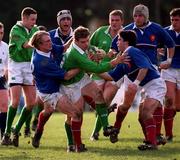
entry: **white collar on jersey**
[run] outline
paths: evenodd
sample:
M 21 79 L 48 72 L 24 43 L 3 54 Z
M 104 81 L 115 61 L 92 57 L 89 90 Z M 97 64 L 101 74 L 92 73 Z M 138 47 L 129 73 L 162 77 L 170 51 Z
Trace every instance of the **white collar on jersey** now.
M 144 28 L 148 27 L 153 23 L 149 21 L 148 24 L 141 28 L 136 26 L 138 25 L 136 25 L 134 21 L 134 24 L 133 29 L 137 28 L 138 29 L 143 32 L 141 29 L 146 29 Z
M 172 24 L 169 28 L 169 30 L 173 30 L 175 33 L 177 38 L 180 34 L 180 33 L 176 32 L 173 27 Z
M 50 56 L 51 52 L 46 53 L 41 51 L 37 49 L 36 48 L 36 52 L 41 55 L 46 57 L 50 58 Z
M 60 38 L 58 32 L 59 28 L 57 28 L 55 32 L 54 37 L 56 37 Z M 69 36 L 73 36 L 73 30 L 74 29 L 70 28 L 70 32 Z
M 72 45 L 79 53 L 83 55 L 84 53 L 85 55 L 85 51 L 84 51 L 78 46 L 73 42 Z

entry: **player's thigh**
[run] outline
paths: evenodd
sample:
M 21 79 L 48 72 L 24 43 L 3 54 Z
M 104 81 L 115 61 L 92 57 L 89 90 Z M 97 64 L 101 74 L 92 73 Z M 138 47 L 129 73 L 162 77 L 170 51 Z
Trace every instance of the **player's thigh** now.
M 105 84 L 105 85 L 104 89 L 103 94 L 106 104 L 110 104 L 113 99 L 115 96 L 118 90 L 118 88 L 116 84 L 112 82 L 108 82 L 108 80 Z
M 103 101 L 104 100 L 102 92 L 98 87 L 96 83 L 94 82 L 90 82 L 92 83 L 89 83 L 81 89 L 82 93 L 82 95 L 85 95 L 91 97 L 96 101 Z
M 35 86 L 31 85 L 29 85 L 25 86 L 27 85 L 23 86 L 23 90 L 25 102 L 26 105 L 29 106 L 33 107 L 35 104 L 36 95 L 36 91 Z
M 83 100 L 81 97 L 76 103 L 72 103 L 72 102 L 68 97 L 64 95 L 65 96 L 61 96 L 58 101 L 57 105 L 57 109 L 63 113 L 66 114 L 71 117 L 75 117 L 78 113 L 79 115 L 82 110 L 83 112 Z
M 1 96 L 0 105 L 0 112 L 7 112 L 8 106 L 8 90 L 7 89 L 4 89 L 0 90 L 0 98 Z
M 165 80 L 167 89 L 166 96 L 167 97 L 172 98 L 172 100 L 175 96 L 176 92 L 176 83 L 168 81 L 166 81 Z

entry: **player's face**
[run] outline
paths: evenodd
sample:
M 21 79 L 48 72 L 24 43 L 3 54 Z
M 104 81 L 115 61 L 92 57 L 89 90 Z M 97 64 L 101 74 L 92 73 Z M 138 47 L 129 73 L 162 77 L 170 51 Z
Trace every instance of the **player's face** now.
M 72 25 L 72 22 L 70 18 L 69 17 L 65 17 L 60 20 L 59 27 L 60 27 L 62 31 L 68 32 L 70 29 Z
M 88 49 L 89 45 L 89 36 L 86 38 L 80 38 L 79 40 L 75 40 L 75 44 L 79 47 L 84 51 L 86 51 Z
M 0 41 L 2 41 L 4 34 L 4 28 L 1 28 L 0 31 Z
M 135 14 L 133 18 L 134 18 L 134 21 L 137 27 L 143 27 L 146 21 L 145 17 L 143 16 L 145 15 L 139 14 Z
M 24 16 L 22 20 L 23 22 L 23 24 L 26 28 L 31 29 L 32 29 L 32 28 L 36 23 L 37 18 L 37 14 L 31 14 L 28 16 Z
M 51 39 L 49 35 L 43 35 L 41 38 L 41 42 L 39 46 L 39 50 L 44 51 L 42 52 L 48 53 L 52 48 L 52 44 Z
M 123 52 L 125 49 L 125 43 L 121 36 L 118 36 L 118 38 L 117 45 L 120 51 Z
M 121 27 L 123 23 L 123 22 L 120 17 L 121 16 L 115 15 L 111 15 L 109 18 L 109 23 L 111 27 L 112 30 L 118 31 Z
M 180 32 L 180 16 L 172 16 L 171 18 L 170 16 L 171 23 L 173 27 L 176 32 Z

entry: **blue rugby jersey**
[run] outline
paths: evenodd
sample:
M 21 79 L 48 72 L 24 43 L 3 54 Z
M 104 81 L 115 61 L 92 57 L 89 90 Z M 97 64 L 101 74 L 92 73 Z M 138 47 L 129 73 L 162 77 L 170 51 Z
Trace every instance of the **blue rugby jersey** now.
M 37 50 L 34 50 L 31 63 L 31 67 L 33 72 L 35 83 L 38 90 L 42 93 L 44 93 L 51 94 L 59 91 L 60 83 L 60 81 L 64 79 L 65 74 L 65 70 L 59 67 L 59 66 L 53 57 L 55 57 L 53 56 L 60 53 L 55 51 L 57 50 L 55 49 L 53 49 L 48 55 L 44 54 L 41 52 Z
M 66 36 L 65 36 L 61 34 L 59 29 L 57 28 L 55 29 L 49 31 L 49 32 L 51 39 L 51 40 L 53 44 L 58 46 L 61 47 L 62 51 L 63 54 L 64 48 L 64 44 L 72 37 L 73 33 L 72 27 L 70 33 L 70 34 Z M 56 58 L 56 60 L 59 64 L 60 65 L 62 58 L 62 57 L 60 58 Z
M 159 44 L 163 44 L 164 45 L 168 48 L 173 48 L 175 45 L 173 40 L 165 30 L 159 25 L 155 23 L 151 22 L 149 22 L 147 26 L 142 29 L 136 27 L 135 23 L 132 23 L 124 27 L 124 30 L 133 30 L 136 32 L 137 36 L 137 42 L 136 47 L 138 48 L 146 54 L 148 54 L 147 55 L 153 64 L 157 65 L 158 64 L 157 55 L 157 48 Z M 111 48 L 117 50 L 117 43 L 118 37 L 117 37 L 113 40 Z
M 137 48 L 133 47 L 129 47 L 126 51 L 126 54 L 127 52 L 129 57 L 130 55 L 131 62 L 130 60 L 129 64 L 121 64 L 117 65 L 114 69 L 108 72 L 108 74 L 115 80 L 113 81 L 117 81 L 120 79 L 125 75 L 127 75 L 130 80 L 133 81 L 135 80 L 138 74 L 139 70 L 139 69 L 146 68 L 148 69 L 148 71 L 144 79 L 141 81 L 140 86 L 144 86 L 147 83 L 152 80 L 160 77 L 160 76 L 159 72 L 155 69 L 148 57 L 142 51 Z
M 174 41 L 175 43 L 175 50 L 171 65 L 172 68 L 180 68 L 180 33 L 176 33 L 173 29 L 172 26 L 169 26 L 164 29 L 169 33 L 169 34 Z
M 63 36 L 60 32 L 58 28 L 55 29 L 49 31 L 49 32 L 51 39 L 53 43 L 54 44 L 59 45 L 63 45 L 72 37 L 73 33 L 72 28 L 69 35 L 65 36 Z

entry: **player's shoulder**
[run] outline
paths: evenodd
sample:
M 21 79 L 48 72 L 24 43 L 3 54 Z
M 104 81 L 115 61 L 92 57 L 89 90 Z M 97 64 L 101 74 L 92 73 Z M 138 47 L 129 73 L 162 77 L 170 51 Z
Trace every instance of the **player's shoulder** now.
M 1 45 L 6 48 L 8 48 L 8 44 L 6 42 L 2 41 L 1 40 Z
M 107 30 L 109 26 L 102 26 L 98 28 L 95 32 L 103 32 Z
M 159 24 L 154 22 L 150 22 L 152 23 L 148 26 L 153 28 L 156 29 L 163 29 L 163 27 Z
M 123 29 L 125 30 L 129 30 L 133 29 L 134 25 L 134 23 L 131 23 L 125 26 L 124 27 Z
M 56 31 L 56 29 L 51 29 L 53 30 L 48 31 L 50 35 L 54 35 Z
M 163 28 L 166 29 L 164 30 L 169 31 L 171 26 L 167 26 Z

